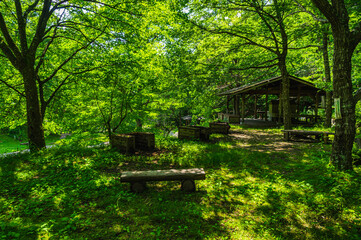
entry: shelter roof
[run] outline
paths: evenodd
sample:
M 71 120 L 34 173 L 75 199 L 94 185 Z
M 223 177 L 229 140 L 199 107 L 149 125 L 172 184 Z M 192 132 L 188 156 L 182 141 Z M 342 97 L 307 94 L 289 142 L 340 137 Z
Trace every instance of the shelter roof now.
M 248 84 L 228 90 L 217 95 L 222 96 L 227 95 L 250 94 L 268 94 L 279 95 L 281 91 L 282 82 L 282 78 L 283 77 L 280 76 Z M 290 96 L 305 96 L 309 95 L 310 96 L 314 96 L 318 93 L 325 94 L 325 91 L 318 88 L 312 83 L 293 76 L 289 76 L 290 80 Z

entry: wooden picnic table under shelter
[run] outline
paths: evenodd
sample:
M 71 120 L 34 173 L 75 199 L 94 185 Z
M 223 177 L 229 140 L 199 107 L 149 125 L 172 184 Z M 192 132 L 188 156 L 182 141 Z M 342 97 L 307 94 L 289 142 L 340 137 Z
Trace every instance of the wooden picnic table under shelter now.
M 260 117 L 266 121 L 268 120 L 273 121 L 282 121 L 282 111 L 281 104 L 279 104 L 279 99 L 281 99 L 282 93 L 282 77 L 280 76 L 248 84 L 227 90 L 218 94 L 220 96 L 226 96 L 227 98 L 226 105 L 227 103 L 226 113 L 220 113 L 218 117 L 231 123 L 240 123 L 240 121 L 244 122 L 245 114 L 245 104 L 246 100 L 253 96 L 254 98 L 254 118 Z M 319 117 L 318 114 L 318 109 L 321 102 L 321 97 L 326 95 L 325 91 L 317 87 L 312 83 L 293 76 L 289 76 L 290 84 L 289 94 L 291 103 L 291 118 L 296 119 L 302 118 L 311 122 L 316 122 Z M 301 114 L 300 98 L 308 96 L 313 100 L 314 106 L 314 114 L 308 115 Z M 257 100 L 260 95 L 265 95 L 265 104 L 264 109 L 257 109 Z M 270 95 L 278 96 L 278 100 L 269 100 Z M 233 109 L 230 109 L 229 106 L 233 99 Z

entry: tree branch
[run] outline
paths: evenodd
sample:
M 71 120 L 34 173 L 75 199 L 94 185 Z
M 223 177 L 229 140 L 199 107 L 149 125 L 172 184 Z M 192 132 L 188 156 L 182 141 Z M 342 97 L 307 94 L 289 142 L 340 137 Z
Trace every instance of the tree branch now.
M 42 40 L 45 32 L 47 23 L 51 14 L 49 11 L 51 6 L 51 0 L 44 0 L 43 7 L 41 14 L 39 18 L 34 37 L 30 45 L 29 50 L 31 53 L 35 53 L 37 48 Z
M 26 25 L 26 19 L 24 19 L 22 8 L 20 0 L 15 0 L 16 14 L 17 18 L 19 35 L 20 45 L 21 50 L 24 55 L 27 52 L 28 48 L 27 44 Z
M 0 13 L 0 29 L 3 34 L 4 37 L 7 43 L 9 51 L 10 50 L 11 50 L 14 57 L 19 58 L 21 57 L 21 53 L 19 49 L 18 49 L 8 31 L 8 29 L 6 25 L 5 21 L 1 12 Z M 1 45 L 3 41 L 1 37 L 0 38 L 0 43 Z M 4 52 L 4 54 L 9 55 Z
M 277 63 L 273 64 L 264 66 L 252 66 L 244 68 L 230 68 L 230 70 L 235 70 L 242 71 L 252 69 L 260 69 L 271 68 L 279 65 L 277 64 L 279 63 Z
M 39 0 L 35 0 L 35 2 L 29 6 L 28 7 L 25 11 L 23 15 L 24 19 L 27 19 L 28 14 L 35 9 L 36 5 L 37 6 L 39 2 Z
M 7 86 L 9 88 L 13 90 L 20 95 L 20 96 L 25 97 L 24 93 L 21 92 L 13 86 L 9 84 L 4 80 L 0 79 L 0 82 Z
M 70 56 L 59 65 L 50 76 L 42 81 L 40 82 L 43 84 L 44 84 L 53 78 L 57 73 L 60 70 L 71 60 L 82 50 L 86 49 L 89 46 L 98 38 L 102 35 L 107 27 L 107 25 L 102 32 L 92 40 L 82 47 L 78 49 Z
M 311 0 L 313 3 L 327 19 L 330 22 L 335 23 L 337 20 L 337 13 L 334 9 L 332 5 L 330 4 L 328 0 Z
M 317 22 L 328 23 L 328 20 L 326 19 L 320 18 L 317 16 L 312 12 L 307 10 L 306 7 L 305 7 L 297 0 L 292 0 L 299 6 L 300 10 L 301 8 L 303 12 L 307 13 L 312 16 L 313 19 Z
M 11 50 L 6 44 L 2 38 L 0 36 L 0 48 L 6 57 L 16 69 L 19 69 L 17 58 L 16 58 Z
M 43 51 L 42 56 L 41 54 L 40 59 L 35 69 L 35 73 L 38 74 L 40 68 L 44 61 L 44 58 L 50 46 L 53 42 L 54 41 L 57 29 L 56 27 L 54 30 L 53 37 L 51 37 L 49 42 L 47 44 Z
M 274 41 L 277 55 L 280 55 L 279 43 L 272 27 L 268 22 L 267 20 L 261 12 L 265 12 L 264 10 L 260 8 L 260 6 L 255 5 L 253 6 L 257 13 L 269 30 L 272 36 L 272 40 Z M 274 18 L 272 18 L 280 28 L 282 27 L 280 23 Z
M 67 79 L 72 75 L 69 75 L 65 77 L 57 87 L 52 93 L 47 101 L 44 101 L 45 106 L 44 107 L 46 108 L 54 97 L 55 97 L 56 94 L 60 89 L 64 84 L 65 86 Z
M 314 45 L 310 44 L 312 45 L 308 45 L 301 47 L 296 48 L 294 47 L 288 47 L 288 49 L 295 50 L 299 50 L 309 48 L 319 48 L 322 46 L 318 45 Z
M 236 37 L 240 38 L 246 41 L 251 45 L 257 46 L 265 49 L 277 55 L 277 52 L 270 47 L 263 45 L 252 40 L 244 36 L 237 34 L 234 32 L 230 32 L 229 30 L 221 29 L 209 29 L 190 20 L 189 21 L 190 23 L 205 31 L 216 34 L 225 34 Z

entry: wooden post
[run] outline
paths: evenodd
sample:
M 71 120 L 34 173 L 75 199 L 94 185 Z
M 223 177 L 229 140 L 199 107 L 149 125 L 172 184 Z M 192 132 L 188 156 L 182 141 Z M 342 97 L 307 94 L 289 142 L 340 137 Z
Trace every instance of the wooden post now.
M 268 93 L 266 93 L 265 106 L 265 121 L 268 121 L 268 115 L 267 117 L 268 113 Z
M 301 89 L 302 88 L 298 87 L 297 98 L 297 107 L 296 111 L 297 117 L 297 119 L 300 112 L 300 93 Z
M 285 130 L 284 133 L 284 139 L 287 141 L 291 140 L 290 139 L 290 132 Z
M 257 119 L 257 95 L 255 95 L 254 102 L 254 119 Z
M 315 100 L 315 123 L 317 123 L 318 114 L 318 110 L 319 98 L 319 93 L 316 93 Z
M 230 97 L 231 96 L 227 95 L 227 99 L 226 103 L 227 101 L 226 106 L 226 114 L 230 113 L 229 112 L 229 105 Z
M 282 118 L 283 120 L 282 115 L 282 95 L 280 92 L 279 99 L 278 107 L 278 111 L 279 117 L 278 115 L 278 120 L 280 123 Z
M 246 95 L 242 94 L 242 112 L 241 116 L 242 120 L 242 123 L 244 123 L 245 107 L 245 96 Z

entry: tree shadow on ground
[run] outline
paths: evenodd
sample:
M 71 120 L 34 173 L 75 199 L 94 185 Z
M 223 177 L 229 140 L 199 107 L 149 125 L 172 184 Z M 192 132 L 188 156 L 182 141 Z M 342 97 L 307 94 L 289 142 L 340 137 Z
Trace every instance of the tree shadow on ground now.
M 193 194 L 181 192 L 178 183 L 168 183 L 150 184 L 149 190 L 143 194 L 137 194 L 129 193 L 127 184 L 120 184 L 119 178 L 120 172 L 112 171 L 104 171 L 102 165 L 109 164 L 116 168 L 120 163 L 117 154 L 110 154 L 102 150 L 84 150 L 78 149 L 78 151 L 60 152 L 56 150 L 40 159 L 33 155 L 21 156 L 4 159 L 0 162 L 2 187 L 1 191 L 1 230 L 3 238 L 30 239 L 44 238 L 61 239 L 67 237 L 71 239 L 160 239 L 165 237 L 169 239 L 201 239 L 213 235 L 215 239 L 221 236 L 227 237 L 229 233 L 221 226 L 218 215 L 203 217 L 203 211 L 202 200 L 207 193 L 202 190 Z M 136 158 L 137 161 L 146 161 L 146 158 Z M 33 169 L 31 173 L 25 173 L 27 169 Z
M 287 148 L 277 146 L 285 143 L 280 136 L 270 136 L 262 137 L 262 143 L 252 138 L 254 133 L 240 132 L 246 136 L 247 142 L 255 142 L 259 144 L 239 144 L 240 137 L 233 134 L 224 137 L 224 141 L 232 142 L 232 147 L 219 145 L 210 145 L 206 155 L 203 164 L 214 169 L 223 167 L 234 178 L 223 182 L 230 189 L 238 189 L 240 198 L 254 196 L 261 192 L 263 197 L 256 205 L 258 207 L 251 207 L 253 216 L 263 216 L 263 220 L 258 220 L 252 229 L 261 235 L 266 231 L 271 232 L 273 236 L 289 239 L 308 238 L 313 239 L 317 238 L 338 239 L 358 239 L 360 235 L 361 223 L 356 221 L 348 221 L 342 218 L 343 209 L 355 209 L 361 204 L 359 194 L 352 196 L 355 191 L 352 187 L 361 187 L 359 174 L 353 176 L 354 183 L 346 187 L 342 187 L 335 176 L 331 176 L 327 167 L 327 151 L 322 153 L 323 144 L 314 145 L 314 156 L 311 151 L 304 151 L 309 148 L 308 143 L 286 143 Z M 236 179 L 246 182 L 246 178 L 257 179 L 245 185 L 232 184 Z M 278 185 L 286 185 L 290 188 L 299 188 L 299 191 L 290 191 Z M 230 205 L 237 206 L 239 201 L 230 200 Z M 304 213 L 302 208 L 310 213 Z M 288 209 L 294 209 L 293 213 Z

